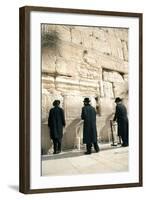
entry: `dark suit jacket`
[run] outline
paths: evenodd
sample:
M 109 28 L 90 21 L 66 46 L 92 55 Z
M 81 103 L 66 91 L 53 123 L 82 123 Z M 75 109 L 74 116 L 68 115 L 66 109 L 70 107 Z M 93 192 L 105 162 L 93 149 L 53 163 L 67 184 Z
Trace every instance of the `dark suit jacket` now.
M 118 136 L 128 135 L 128 124 L 127 111 L 126 107 L 121 103 L 120 103 L 116 105 L 116 110 L 115 115 L 113 120 L 116 121 L 117 121 L 118 125 Z
M 64 113 L 63 109 L 57 106 L 56 106 L 50 110 L 48 120 L 48 125 L 50 129 L 50 135 L 51 139 L 61 139 L 63 135 L 63 126 L 65 126 L 65 120 Z
M 82 110 L 81 118 L 84 120 L 83 131 L 83 143 L 93 143 L 97 142 L 97 137 L 96 122 L 96 113 L 95 108 L 90 105 L 87 105 L 83 107 Z

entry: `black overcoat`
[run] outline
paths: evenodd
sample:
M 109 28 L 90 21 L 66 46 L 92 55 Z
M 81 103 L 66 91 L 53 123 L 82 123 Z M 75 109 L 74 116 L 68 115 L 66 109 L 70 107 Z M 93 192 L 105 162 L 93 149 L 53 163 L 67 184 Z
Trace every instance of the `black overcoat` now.
M 92 143 L 96 143 L 97 141 L 97 136 L 96 121 L 96 112 L 94 108 L 90 105 L 87 105 L 83 107 L 82 110 L 81 117 L 83 121 L 84 119 L 83 130 L 83 143 L 89 144 Z
M 128 140 L 128 123 L 127 110 L 125 106 L 121 103 L 118 103 L 116 106 L 116 110 L 115 115 L 113 120 L 116 121 L 117 121 L 118 127 L 118 136 L 121 136 L 125 143 L 126 142 L 127 144 Z
M 63 126 L 65 126 L 65 120 L 64 113 L 63 109 L 57 106 L 53 107 L 55 108 L 50 109 L 48 120 L 48 125 L 50 129 L 50 135 L 51 139 L 61 139 L 63 135 Z

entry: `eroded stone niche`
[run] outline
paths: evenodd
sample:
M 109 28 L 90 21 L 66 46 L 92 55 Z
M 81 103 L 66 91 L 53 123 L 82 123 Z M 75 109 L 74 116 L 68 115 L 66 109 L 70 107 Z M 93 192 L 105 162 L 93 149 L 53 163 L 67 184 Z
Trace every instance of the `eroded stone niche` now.
M 111 134 L 109 120 L 113 118 L 115 107 L 114 99 L 119 96 L 124 99 L 124 103 L 128 106 L 127 101 L 128 103 L 128 29 L 120 28 L 85 27 L 81 26 L 51 25 L 46 24 L 41 25 L 42 45 L 42 99 L 42 152 L 46 154 L 51 146 L 51 142 L 49 138 L 49 130 L 47 126 L 48 113 L 52 105 L 53 99 L 60 99 L 61 103 L 61 106 L 64 110 L 67 124 L 64 130 L 63 144 L 63 148 L 74 148 L 75 132 L 77 124 L 80 122 L 81 111 L 84 97 L 89 97 L 93 106 L 97 109 L 97 122 L 98 138 L 100 142 L 108 142 Z

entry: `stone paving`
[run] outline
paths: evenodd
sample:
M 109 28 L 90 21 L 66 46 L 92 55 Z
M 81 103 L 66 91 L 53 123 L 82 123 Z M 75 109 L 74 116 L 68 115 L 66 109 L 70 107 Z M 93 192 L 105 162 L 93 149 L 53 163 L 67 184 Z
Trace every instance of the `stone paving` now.
M 42 176 L 61 175 L 74 175 L 81 174 L 100 173 L 104 173 L 123 172 L 128 171 L 128 156 L 129 148 L 127 147 L 121 147 L 119 146 L 113 147 L 109 144 L 99 144 L 100 148 L 100 152 L 96 153 L 92 149 L 92 154 L 88 155 L 85 155 L 84 152 L 85 150 L 83 149 L 79 151 L 75 149 L 74 150 L 64 151 L 59 154 L 55 154 L 55 155 L 51 153 L 42 157 Z

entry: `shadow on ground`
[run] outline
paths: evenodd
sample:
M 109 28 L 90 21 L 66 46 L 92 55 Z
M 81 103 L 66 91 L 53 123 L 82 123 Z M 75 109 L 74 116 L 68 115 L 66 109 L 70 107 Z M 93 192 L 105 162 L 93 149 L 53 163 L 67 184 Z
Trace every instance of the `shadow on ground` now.
M 59 154 L 54 154 L 56 155 L 52 154 L 44 156 L 42 156 L 42 160 L 44 161 L 45 160 L 53 160 L 57 159 L 68 158 L 82 156 L 85 154 L 83 153 L 85 152 L 81 151 L 76 152 L 78 151 L 73 151 L 69 150 L 71 151 L 65 151 Z
M 49 153 L 51 154 L 45 155 L 42 156 L 42 161 L 48 160 L 52 160 L 66 158 L 76 157 L 83 156 L 87 156 L 84 154 L 85 150 L 86 149 L 81 149 L 80 151 L 76 150 L 72 150 L 64 151 L 59 154 L 54 154 L 56 155 Z M 109 145 L 99 145 L 100 149 L 100 153 L 102 151 L 107 151 L 120 148 L 124 148 L 119 145 L 117 146 L 111 146 L 111 144 L 107 144 Z M 94 149 L 92 149 L 92 153 L 95 153 Z

